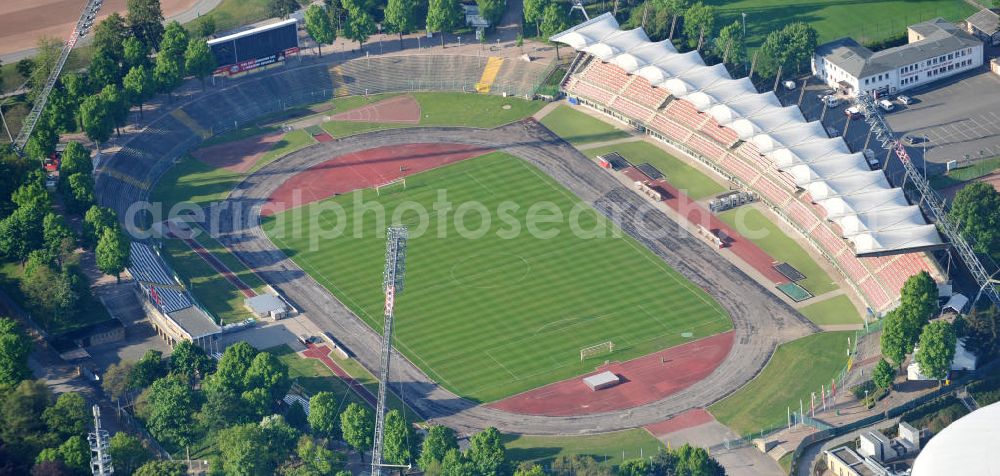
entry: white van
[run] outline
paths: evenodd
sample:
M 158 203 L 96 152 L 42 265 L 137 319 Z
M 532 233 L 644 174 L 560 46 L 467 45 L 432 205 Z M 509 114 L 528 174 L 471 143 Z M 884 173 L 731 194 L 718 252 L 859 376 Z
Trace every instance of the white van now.
M 837 97 L 830 95 L 825 97 L 824 101 L 825 103 L 828 108 L 835 108 L 839 106 L 840 105 L 840 101 Z
M 894 104 L 888 100 L 884 99 L 879 101 L 879 107 L 883 109 L 884 111 L 889 112 L 893 110 L 894 108 Z

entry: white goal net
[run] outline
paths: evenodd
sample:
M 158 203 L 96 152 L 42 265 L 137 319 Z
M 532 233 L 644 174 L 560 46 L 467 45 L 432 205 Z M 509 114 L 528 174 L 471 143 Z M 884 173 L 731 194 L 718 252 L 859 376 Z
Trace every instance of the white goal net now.
M 598 356 L 611 353 L 614 351 L 614 343 L 611 341 L 607 341 L 602 343 L 581 348 L 580 353 L 580 360 L 582 361 L 590 357 Z

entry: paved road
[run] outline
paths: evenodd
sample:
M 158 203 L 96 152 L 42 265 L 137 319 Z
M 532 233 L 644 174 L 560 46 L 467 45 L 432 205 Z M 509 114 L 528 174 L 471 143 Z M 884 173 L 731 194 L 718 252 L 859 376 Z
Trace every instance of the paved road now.
M 480 406 L 444 390 L 400 354 L 394 354 L 392 380 L 401 383 L 402 397 L 426 418 L 466 433 L 494 425 L 502 431 L 533 434 L 571 434 L 601 432 L 635 427 L 659 421 L 693 407 L 701 407 L 717 401 L 743 385 L 762 368 L 778 344 L 819 330 L 800 315 L 680 227 L 564 142 L 534 122 L 520 122 L 489 131 L 459 128 L 415 128 L 371 133 L 311 146 L 266 166 L 243 181 L 216 212 L 210 226 L 222 233 L 221 240 L 274 286 L 291 299 L 317 326 L 340 337 L 370 371 L 378 367 L 380 337 L 272 244 L 259 227 L 259 207 L 274 190 L 299 171 L 339 155 L 368 148 L 422 142 L 452 142 L 503 150 L 531 163 L 620 224 L 628 232 L 674 268 L 710 292 L 731 315 L 737 336 L 735 345 L 725 361 L 708 378 L 662 400 L 626 411 L 573 417 L 523 416 Z

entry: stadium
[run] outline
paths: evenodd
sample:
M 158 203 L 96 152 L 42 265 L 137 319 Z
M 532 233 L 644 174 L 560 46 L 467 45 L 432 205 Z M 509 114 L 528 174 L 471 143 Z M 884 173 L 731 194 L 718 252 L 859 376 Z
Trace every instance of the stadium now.
M 171 342 L 193 340 L 209 347 L 218 336 L 242 325 L 212 307 L 218 304 L 173 285 L 170 250 L 154 232 L 175 206 L 187 208 L 191 225 L 211 231 L 226 258 L 211 266 L 232 284 L 230 301 L 270 288 L 347 350 L 372 374 L 379 368 L 383 297 L 379 283 L 386 223 L 396 221 L 416 229 L 445 230 L 412 238 L 408 251 L 406 293 L 398 298 L 391 390 L 422 418 L 469 433 L 492 425 L 506 432 L 539 435 L 571 435 L 659 425 L 731 398 L 758 376 L 784 343 L 823 335 L 837 341 L 832 366 L 844 365 L 840 341 L 854 333 L 828 333 L 801 314 L 794 293 L 829 294 L 836 286 L 808 290 L 796 284 L 798 269 L 779 261 L 698 206 L 683 208 L 687 195 L 668 181 L 683 169 L 632 166 L 643 158 L 630 156 L 611 173 L 547 121 L 541 110 L 554 115 L 560 110 L 531 99 L 553 68 L 510 58 L 425 54 L 402 54 L 329 63 L 306 57 L 238 79 L 160 108 L 142 132 L 100 163 L 95 189 L 101 203 L 116 210 L 134 232 L 151 238 L 133 246 L 133 270 L 157 330 Z M 641 30 L 624 31 L 606 14 L 552 37 L 577 51 L 558 84 L 570 103 L 660 143 L 743 191 L 753 192 L 812 253 L 822 256 L 853 305 L 876 317 L 896 305 L 905 278 L 925 270 L 940 282 L 945 278 L 931 253 L 944 246 L 935 229 L 881 171 L 868 170 L 863 157 L 769 93 L 760 95 L 747 79 L 732 79 L 722 66 L 706 66 L 697 52 L 679 54 L 666 42 L 651 43 Z M 519 225 L 530 220 L 532 204 L 545 202 L 560 216 L 575 216 L 580 228 L 608 232 L 585 239 L 562 221 L 547 226 L 553 237 L 542 239 L 526 233 L 503 239 L 503 223 L 481 214 L 466 229 L 436 216 L 426 221 L 412 209 L 432 210 L 441 190 L 456 204 L 476 203 L 491 211 L 514 203 L 510 218 Z M 598 371 L 615 373 L 622 383 L 599 392 L 586 389 L 581 379 Z M 732 242 L 724 256 L 700 231 L 699 226 Z M 815 390 L 835 377 L 831 371 L 800 383 Z M 356 199 L 386 211 L 383 217 L 352 206 Z M 597 144 L 615 148 L 622 132 L 612 132 Z M 323 235 L 341 222 L 354 226 L 336 236 Z M 471 228 L 483 233 L 474 240 L 458 236 Z M 347 210 L 336 221 L 322 211 Z M 135 203 L 156 204 L 137 214 Z M 779 406 L 803 396 L 788 394 Z

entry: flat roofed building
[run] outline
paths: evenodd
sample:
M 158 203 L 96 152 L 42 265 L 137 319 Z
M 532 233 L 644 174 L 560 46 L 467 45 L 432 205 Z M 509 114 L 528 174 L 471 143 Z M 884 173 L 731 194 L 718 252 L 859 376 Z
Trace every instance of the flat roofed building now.
M 983 63 L 983 42 L 940 17 L 929 21 L 912 25 L 907 30 L 909 42 L 905 45 L 874 52 L 850 38 L 843 38 L 818 46 L 811 63 L 813 73 L 829 85 L 841 89 L 847 94 L 874 93 L 881 95 L 893 94 L 980 67 Z
M 979 38 L 992 46 L 996 46 L 1000 45 L 1000 15 L 989 9 L 983 9 L 966 19 L 965 24 L 967 32 Z
M 617 375 L 610 371 L 606 371 L 584 378 L 583 381 L 591 390 L 595 391 L 615 386 L 619 384 L 621 380 Z

